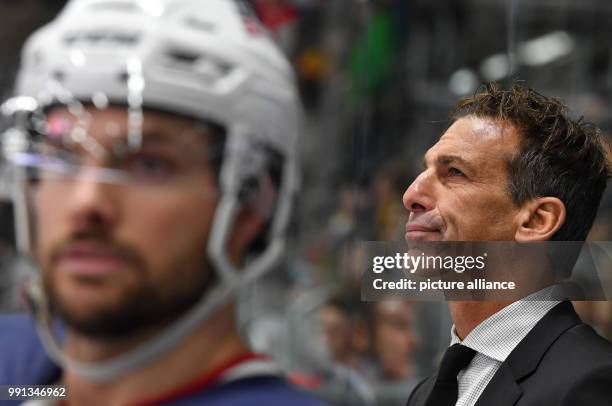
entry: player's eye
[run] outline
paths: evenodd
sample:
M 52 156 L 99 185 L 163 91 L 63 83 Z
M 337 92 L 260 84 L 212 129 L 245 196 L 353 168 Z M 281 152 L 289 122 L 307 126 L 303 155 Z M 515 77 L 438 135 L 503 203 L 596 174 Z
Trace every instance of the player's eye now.
M 140 153 L 129 158 L 125 168 L 134 179 L 142 181 L 157 181 L 164 180 L 172 176 L 176 170 L 176 163 L 171 159 L 162 155 L 147 153 Z

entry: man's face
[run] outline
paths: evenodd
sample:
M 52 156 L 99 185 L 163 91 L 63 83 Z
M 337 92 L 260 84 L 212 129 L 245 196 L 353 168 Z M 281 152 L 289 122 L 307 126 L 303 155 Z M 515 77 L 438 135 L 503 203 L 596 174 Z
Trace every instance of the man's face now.
M 406 227 L 406 240 L 447 241 L 503 240 L 514 241 L 517 224 L 516 217 L 519 208 L 513 204 L 508 189 L 508 172 L 507 163 L 510 157 L 519 150 L 519 135 L 514 127 L 508 124 L 504 125 L 491 119 L 466 116 L 458 120 L 445 132 L 437 143 L 426 152 L 424 163 L 425 169 L 406 190 L 403 197 L 404 206 L 411 212 Z
M 351 340 L 351 320 L 341 310 L 334 306 L 327 305 L 322 308 L 320 317 L 325 341 L 330 354 L 331 358 L 339 362 L 346 362 L 352 351 L 350 340 Z
M 374 348 L 380 360 L 382 368 L 390 379 L 407 379 L 411 368 L 413 354 L 417 344 L 417 339 L 412 327 L 412 310 L 411 305 L 405 302 L 395 301 L 385 301 L 375 303 L 374 344 Z
M 211 271 L 206 258 L 206 245 L 216 201 L 216 187 L 215 174 L 206 157 L 210 136 L 204 128 L 195 127 L 193 120 L 156 112 L 144 112 L 142 145 L 135 151 L 127 150 L 128 124 L 126 108 L 111 108 L 101 111 L 88 108 L 89 115 L 86 140 L 59 145 L 53 139 L 75 124 L 76 118 L 64 109 L 55 109 L 48 116 L 48 126 L 51 136 L 45 148 L 53 154 L 68 154 L 79 163 L 73 176 L 58 174 L 43 177 L 34 187 L 33 201 L 36 218 L 35 252 L 52 305 L 74 330 L 94 336 L 116 336 L 163 324 L 179 316 L 198 299 L 209 284 Z M 105 177 L 108 168 L 119 170 Z

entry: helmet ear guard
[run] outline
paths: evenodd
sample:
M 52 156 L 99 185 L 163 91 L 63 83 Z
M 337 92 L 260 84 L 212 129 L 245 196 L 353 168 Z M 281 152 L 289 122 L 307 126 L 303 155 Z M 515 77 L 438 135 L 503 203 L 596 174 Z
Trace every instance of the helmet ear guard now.
M 262 273 L 274 266 L 280 258 L 284 247 L 284 235 L 288 222 L 290 208 L 295 190 L 297 189 L 295 169 L 291 159 L 283 159 L 263 147 L 250 144 L 247 137 L 241 135 L 242 128 L 238 126 L 229 131 L 226 152 L 220 176 L 221 193 L 213 222 L 212 232 L 209 238 L 208 253 L 216 269 L 228 282 L 242 285 L 260 277 Z M 240 272 L 228 257 L 226 246 L 239 211 L 244 208 L 254 210 L 268 223 L 262 232 L 262 249 L 249 256 L 249 260 Z M 275 165 L 283 165 L 280 176 L 275 176 Z

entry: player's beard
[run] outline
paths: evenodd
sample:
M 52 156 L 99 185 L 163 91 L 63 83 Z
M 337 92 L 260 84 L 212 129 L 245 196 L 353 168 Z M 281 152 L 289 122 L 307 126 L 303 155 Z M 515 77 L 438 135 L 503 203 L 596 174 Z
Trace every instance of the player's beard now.
M 43 270 L 43 280 L 52 313 L 57 316 L 75 333 L 95 339 L 121 339 L 156 330 L 163 327 L 188 312 L 205 294 L 214 284 L 215 278 L 210 265 L 204 254 L 205 250 L 201 250 L 202 258 L 195 267 L 192 258 L 178 258 L 174 269 L 166 271 L 168 276 L 164 281 L 155 283 L 142 275 L 148 275 L 145 263 L 137 251 L 128 246 L 111 242 L 98 233 L 87 231 L 74 236 L 70 241 L 88 240 L 103 243 L 124 254 L 129 260 L 131 266 L 141 277 L 141 282 L 123 290 L 119 301 L 84 315 L 75 308 L 74 304 L 64 298 L 59 293 L 54 280 L 54 269 L 50 266 Z M 62 246 L 58 246 L 54 251 L 60 250 Z

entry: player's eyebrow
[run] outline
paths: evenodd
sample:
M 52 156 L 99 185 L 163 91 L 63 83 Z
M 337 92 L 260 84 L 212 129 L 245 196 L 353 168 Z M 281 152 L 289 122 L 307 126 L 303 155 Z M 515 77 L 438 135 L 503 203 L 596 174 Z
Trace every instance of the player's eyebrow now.
M 177 137 L 173 137 L 172 135 L 162 133 L 158 131 L 150 131 L 144 130 L 142 133 L 142 142 L 145 143 L 169 144 L 173 144 L 173 143 L 177 142 Z

